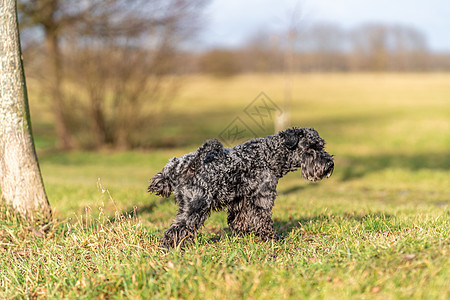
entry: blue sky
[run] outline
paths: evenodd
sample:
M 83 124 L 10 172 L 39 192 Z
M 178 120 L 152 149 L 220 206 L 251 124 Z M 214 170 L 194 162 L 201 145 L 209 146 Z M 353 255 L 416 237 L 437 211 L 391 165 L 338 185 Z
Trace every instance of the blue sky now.
M 450 51 L 450 0 L 444 0 L 304 0 L 300 1 L 286 0 L 247 0 L 243 1 L 233 0 L 213 0 L 206 10 L 206 17 L 205 28 L 200 36 L 201 44 L 209 47 L 220 46 L 231 47 L 239 45 L 250 35 L 262 30 L 282 30 L 288 28 L 294 11 L 299 17 L 299 27 L 306 26 L 318 21 L 334 22 L 345 28 L 350 28 L 366 22 L 380 22 L 409 25 L 421 31 L 426 35 L 429 47 L 435 51 Z

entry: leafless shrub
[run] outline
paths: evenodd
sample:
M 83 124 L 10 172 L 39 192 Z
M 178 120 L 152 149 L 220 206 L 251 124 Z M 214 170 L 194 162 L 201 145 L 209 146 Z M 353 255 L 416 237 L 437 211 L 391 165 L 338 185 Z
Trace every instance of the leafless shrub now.
M 198 29 L 199 16 L 206 0 L 185 1 L 181 0 L 101 0 L 83 1 L 55 0 L 28 0 L 22 2 L 20 7 L 23 23 L 29 25 L 30 30 L 43 29 L 46 59 L 42 61 L 41 69 L 48 73 L 47 91 L 51 96 L 57 134 L 62 148 L 67 149 L 73 148 L 77 139 L 80 146 L 97 147 L 109 146 L 124 148 L 139 146 L 144 143 L 144 136 L 151 133 L 143 131 L 144 123 L 149 128 L 157 124 L 156 119 L 167 107 L 167 102 L 173 97 L 179 85 L 177 78 L 180 69 L 179 56 L 180 45 Z M 89 135 L 81 131 L 87 128 L 85 123 L 89 124 Z M 76 114 L 80 111 L 85 112 L 82 119 Z

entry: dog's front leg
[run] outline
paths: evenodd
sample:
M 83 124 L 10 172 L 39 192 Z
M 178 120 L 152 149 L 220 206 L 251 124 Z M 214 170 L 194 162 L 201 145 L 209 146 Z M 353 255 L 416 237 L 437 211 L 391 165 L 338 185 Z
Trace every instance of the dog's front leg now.
M 261 198 L 261 197 L 250 199 L 242 198 L 244 199 L 237 199 L 228 205 L 228 222 L 231 232 L 235 234 L 245 234 L 253 232 L 264 240 L 273 239 L 278 239 L 273 227 L 272 210 L 275 195 L 271 198 Z
M 248 221 L 252 224 L 252 228 L 256 235 L 260 236 L 262 240 L 268 240 L 272 239 L 276 240 L 277 236 L 274 230 L 272 216 L 272 212 L 271 208 L 264 208 L 257 206 L 251 206 L 252 212 Z

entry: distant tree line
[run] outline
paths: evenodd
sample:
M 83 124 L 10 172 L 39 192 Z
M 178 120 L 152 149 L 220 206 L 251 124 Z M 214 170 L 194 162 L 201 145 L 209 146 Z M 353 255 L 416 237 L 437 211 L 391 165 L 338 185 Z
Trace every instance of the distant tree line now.
M 434 53 L 429 49 L 425 35 L 415 28 L 402 25 L 376 24 L 365 24 L 353 29 L 346 30 L 335 24 L 327 23 L 317 23 L 307 28 L 279 33 L 275 32 L 261 32 L 253 36 L 241 47 L 234 49 L 213 49 L 201 54 L 197 58 L 197 71 L 223 76 L 246 72 L 282 72 L 289 69 L 295 72 L 328 71 L 344 72 L 353 71 L 450 71 L 450 53 Z M 288 61 L 285 56 L 292 56 Z

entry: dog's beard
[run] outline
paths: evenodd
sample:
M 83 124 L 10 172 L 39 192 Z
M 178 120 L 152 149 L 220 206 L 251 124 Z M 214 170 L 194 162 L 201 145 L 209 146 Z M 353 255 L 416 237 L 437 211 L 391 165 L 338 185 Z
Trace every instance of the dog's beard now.
M 315 159 L 311 156 L 307 156 L 301 166 L 301 171 L 302 177 L 307 180 L 315 182 L 320 180 L 325 177 L 330 178 L 334 170 L 334 163 L 332 159 L 323 158 Z

